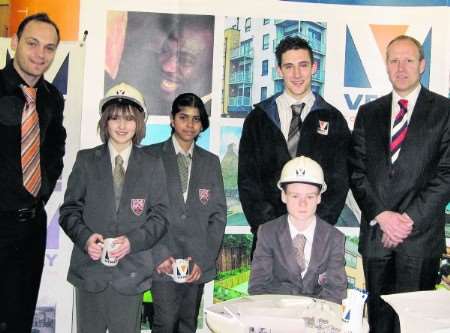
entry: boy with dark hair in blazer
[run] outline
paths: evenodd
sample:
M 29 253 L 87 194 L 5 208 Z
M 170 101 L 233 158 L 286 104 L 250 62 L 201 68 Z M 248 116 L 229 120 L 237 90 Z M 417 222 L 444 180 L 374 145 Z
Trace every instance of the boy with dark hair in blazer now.
M 137 145 L 145 135 L 145 103 L 139 91 L 123 83 L 112 88 L 100 103 L 101 118 L 98 125 L 101 138 L 104 144 L 94 148 L 80 151 L 68 181 L 64 202 L 60 210 L 60 224 L 74 244 L 67 280 L 76 287 L 77 317 L 78 333 L 103 333 L 107 330 L 111 333 L 140 332 L 140 318 L 143 292 L 151 287 L 151 274 L 153 267 L 151 249 L 166 231 L 167 201 L 165 175 L 161 160 L 145 153 Z M 109 267 L 99 261 L 106 238 L 113 238 L 114 248 L 110 254 L 118 261 L 117 266 Z
M 316 214 L 316 210 L 321 200 L 321 194 L 327 189 L 322 169 L 318 163 L 308 157 L 300 156 L 286 163 L 282 170 L 278 186 L 281 191 L 281 198 L 287 207 L 287 214 L 260 226 L 258 233 L 258 239 L 253 259 L 249 288 L 249 294 L 280 294 L 309 296 L 323 299 L 337 303 L 341 303 L 346 296 L 347 282 L 345 270 L 344 235 L 334 227 L 319 218 Z
M 186 93 L 178 96 L 173 102 L 171 116 L 172 136 L 165 142 L 147 147 L 149 152 L 162 156 L 167 178 L 167 188 L 170 206 L 168 232 L 155 248 L 153 253 L 156 268 L 153 275 L 152 293 L 155 313 L 152 333 L 196 332 L 197 320 L 204 284 L 212 280 L 216 275 L 216 261 L 222 241 L 226 223 L 226 205 L 220 163 L 217 156 L 197 146 L 195 142 L 201 132 L 209 127 L 208 116 L 201 98 L 191 93 Z M 191 262 L 191 271 L 185 283 L 176 283 L 166 275 L 171 273 L 174 259 L 189 258 Z

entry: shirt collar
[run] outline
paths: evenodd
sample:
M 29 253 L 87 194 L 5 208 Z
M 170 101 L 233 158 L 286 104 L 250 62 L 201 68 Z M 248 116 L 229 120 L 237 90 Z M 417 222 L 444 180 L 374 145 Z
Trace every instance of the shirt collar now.
M 177 139 L 176 139 L 175 135 L 172 135 L 172 141 L 175 151 L 176 154 L 180 153 L 184 155 L 190 156 L 192 157 L 193 155 L 194 141 L 191 145 L 191 146 L 187 152 L 184 151 L 179 144 Z
M 410 93 L 406 96 L 405 97 L 401 97 L 394 89 L 393 92 L 393 106 L 397 107 L 400 99 L 404 99 L 408 100 L 408 112 L 411 111 L 416 102 L 421 89 L 421 85 L 419 83 L 416 88 Z
M 288 221 L 289 229 L 292 240 L 293 239 L 299 234 L 300 234 L 304 235 L 308 242 L 312 242 L 313 241 L 314 233 L 316 225 L 316 217 L 314 217 L 312 222 L 306 229 L 301 232 L 296 229 L 289 215 L 289 213 L 287 219 Z
M 298 100 L 289 95 L 286 91 L 284 92 L 283 93 L 280 97 L 284 99 L 287 104 L 290 105 L 304 103 L 306 108 L 310 109 L 314 103 L 315 99 L 315 97 L 312 91 L 311 90 L 300 100 Z
M 130 144 L 130 145 L 121 152 L 120 151 L 120 156 L 121 156 L 124 162 L 124 168 L 126 169 L 132 149 L 133 144 Z M 114 168 L 115 163 L 115 159 L 118 154 L 119 156 L 119 154 L 112 144 L 111 141 L 108 141 L 108 146 L 110 154 L 112 166 Z

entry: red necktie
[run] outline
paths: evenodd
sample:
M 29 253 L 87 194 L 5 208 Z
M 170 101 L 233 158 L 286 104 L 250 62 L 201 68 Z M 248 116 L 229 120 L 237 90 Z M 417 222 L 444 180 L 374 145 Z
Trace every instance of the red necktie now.
M 395 118 L 394 123 L 392 130 L 391 137 L 390 149 L 391 157 L 391 162 L 395 163 L 399 155 L 402 142 L 403 142 L 406 137 L 408 129 L 408 124 L 406 116 L 408 104 L 408 100 L 402 99 L 398 102 L 400 109 Z
M 22 115 L 21 130 L 21 162 L 23 178 L 23 184 L 29 193 L 36 197 L 41 187 L 40 149 L 40 132 L 38 115 L 36 109 L 36 89 L 22 85 L 21 87 L 26 100 L 26 101 Z

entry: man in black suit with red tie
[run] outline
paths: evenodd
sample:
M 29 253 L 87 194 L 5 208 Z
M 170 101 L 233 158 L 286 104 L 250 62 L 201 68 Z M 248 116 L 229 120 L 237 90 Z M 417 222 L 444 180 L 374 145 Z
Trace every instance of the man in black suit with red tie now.
M 0 141 L 2 145 L 0 152 L 0 268 L 0 332 L 17 333 L 29 333 L 31 330 L 44 262 L 47 220 L 44 206 L 51 195 L 62 170 L 66 133 L 62 123 L 63 117 L 64 99 L 55 87 L 44 79 L 43 75 L 52 63 L 59 43 L 59 32 L 55 23 L 43 12 L 26 18 L 20 23 L 17 33 L 12 39 L 12 47 L 15 51 L 14 59 L 0 71 Z
M 399 319 L 394 310 L 379 297 L 384 294 L 433 289 L 438 278 L 439 260 L 445 248 L 445 238 L 444 227 L 445 221 L 444 208 L 450 197 L 450 103 L 448 99 L 429 91 L 420 85 L 420 77 L 426 67 L 421 44 L 410 36 L 399 36 L 390 42 L 387 48 L 386 66 L 388 75 L 393 87 L 393 92 L 361 107 L 355 120 L 350 157 L 351 177 L 351 187 L 362 212 L 359 249 L 362 255 L 367 288 L 369 292 L 368 305 L 370 332 L 400 332 Z

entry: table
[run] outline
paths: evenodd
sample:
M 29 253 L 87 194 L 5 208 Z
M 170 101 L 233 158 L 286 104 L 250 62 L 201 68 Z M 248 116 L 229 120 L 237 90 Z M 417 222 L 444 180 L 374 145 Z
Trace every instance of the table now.
M 340 333 L 349 332 L 347 324 L 342 321 L 342 307 L 335 303 L 303 296 L 275 295 L 258 295 L 243 297 L 212 305 L 205 310 L 206 323 L 211 331 L 215 333 L 315 333 L 319 332 L 336 333 Z M 364 320 L 362 332 L 368 332 L 367 324 Z

